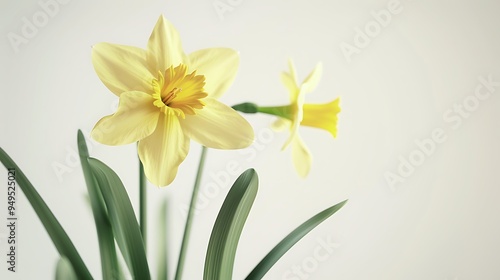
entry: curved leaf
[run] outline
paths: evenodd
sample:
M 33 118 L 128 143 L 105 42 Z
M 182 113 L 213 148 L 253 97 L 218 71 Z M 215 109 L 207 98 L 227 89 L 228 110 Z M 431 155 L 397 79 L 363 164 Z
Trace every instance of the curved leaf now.
M 101 191 L 92 172 L 88 161 L 89 155 L 85 140 L 81 130 L 78 130 L 77 140 L 80 159 L 82 169 L 86 183 L 91 206 L 95 222 L 99 245 L 102 271 L 102 279 L 118 279 L 120 274 L 116 252 L 114 237 L 107 211 Z
M 205 160 L 208 148 L 202 145 L 202 149 L 197 173 L 195 179 L 195 181 L 191 195 L 191 198 L 186 220 L 178 259 L 177 266 L 175 273 L 174 280 L 182 280 L 183 271 L 187 253 L 187 249 L 189 244 L 192 226 L 194 211 L 195 213 L 195 206 L 197 199 L 200 184 L 204 168 Z
M 56 270 L 56 274 L 55 279 L 58 280 L 78 280 L 78 278 L 73 269 L 73 268 L 67 258 L 63 257 L 61 257 L 58 262 L 57 265 Z
M 258 176 L 254 169 L 248 169 L 238 177 L 229 192 L 222 206 L 212 230 L 211 236 L 209 241 L 205 263 L 204 274 L 204 280 L 221 280 L 232 279 L 232 275 L 234 264 L 234 260 L 239 239 L 246 220 L 257 193 L 258 187 Z
M 0 160 L 8 170 L 15 170 L 15 175 L 17 183 L 25 195 L 45 228 L 56 248 L 61 256 L 64 256 L 68 259 L 75 271 L 80 277 L 80 279 L 93 279 L 91 275 L 76 249 L 72 242 L 60 224 L 39 194 L 22 171 L 7 153 L 0 147 Z
M 89 157 L 88 162 L 99 186 L 106 205 L 114 235 L 125 260 L 134 279 L 150 279 L 150 273 L 148 265 L 143 241 L 137 220 L 127 193 L 118 175 L 110 168 L 99 160 Z
M 317 214 L 302 224 L 293 231 L 288 235 L 269 252 L 264 258 L 252 271 L 245 279 L 248 280 L 257 280 L 261 279 L 278 260 L 294 245 L 303 237 L 318 225 L 326 219 L 332 215 L 344 206 L 347 201 L 347 199 Z
M 168 201 L 163 201 L 161 205 L 159 219 L 158 223 L 159 227 L 158 254 L 158 263 L 157 280 L 168 280 L 168 266 L 167 251 L 168 247 L 167 240 L 167 214 L 168 210 L 167 207 Z

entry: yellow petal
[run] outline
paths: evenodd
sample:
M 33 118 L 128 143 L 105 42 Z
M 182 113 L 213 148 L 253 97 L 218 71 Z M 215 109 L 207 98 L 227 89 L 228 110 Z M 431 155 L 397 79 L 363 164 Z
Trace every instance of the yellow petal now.
M 296 103 L 296 101 L 298 97 L 300 89 L 299 88 L 297 80 L 297 76 L 294 64 L 292 59 L 288 59 L 289 69 L 290 73 L 284 72 L 282 72 L 281 76 L 281 80 L 289 92 L 290 96 L 290 99 L 291 103 Z
M 280 77 L 282 82 L 287 89 L 290 95 L 290 102 L 292 103 L 296 102 L 297 97 L 299 93 L 299 89 L 295 82 L 290 74 L 291 73 L 283 72 L 282 72 Z
M 196 51 L 188 55 L 191 64 L 189 64 L 191 71 L 196 70 L 198 75 L 204 75 L 206 84 L 204 88 L 211 98 L 219 98 L 231 85 L 236 75 L 239 65 L 239 54 L 235 50 L 227 48 L 210 48 Z
M 271 128 L 276 131 L 281 131 L 285 130 L 285 129 L 290 127 L 291 123 L 291 121 L 287 119 L 283 118 L 279 118 L 271 124 Z
M 302 140 L 298 134 L 292 141 L 292 159 L 295 168 L 298 173 L 300 177 L 306 177 L 310 170 L 312 162 L 312 158 L 309 150 Z
M 295 136 L 298 132 L 299 125 L 301 124 L 303 117 L 303 106 L 305 99 L 305 91 L 301 89 L 298 93 L 296 102 L 291 104 L 294 106 L 294 110 L 293 119 L 291 123 L 290 130 L 290 135 L 286 142 L 285 143 L 282 148 L 282 150 L 285 150 L 290 143 L 291 143 Z
M 118 108 L 116 113 L 112 115 L 104 117 L 97 123 L 91 133 L 92 138 L 101 143 L 109 145 L 121 145 L 133 143 L 150 135 L 155 130 L 160 112 L 153 104 L 153 98 L 147 93 L 137 92 L 125 92 L 121 94 Z
M 172 115 L 161 114 L 159 118 L 156 130 L 148 137 L 140 141 L 139 140 L 138 151 L 140 159 L 144 166 L 145 175 L 151 183 L 157 186 L 167 186 L 174 180 L 179 166 L 183 161 L 188 153 L 189 149 L 189 140 L 182 131 L 178 118 Z
M 298 122 L 292 122 L 290 128 L 290 134 L 288 138 L 284 144 L 283 143 L 282 150 L 284 150 L 292 143 L 294 139 L 298 134 L 298 128 L 300 123 Z
M 296 71 L 294 64 L 292 59 L 289 59 L 288 61 L 290 73 L 289 73 L 292 80 L 295 85 L 298 85 L 298 83 Z
M 187 136 L 199 143 L 207 147 L 219 149 L 238 149 L 247 147 L 252 144 L 254 137 L 254 132 L 251 125 L 240 115 L 230 107 L 212 98 L 207 98 L 203 100 L 206 104 L 204 108 L 196 111 L 196 115 L 186 115 L 185 119 L 181 121 L 182 127 Z
M 121 93 L 129 91 L 140 91 L 148 93 L 152 93 L 152 85 L 153 75 L 149 72 L 146 60 L 146 51 L 138 48 L 107 43 L 100 43 L 92 46 L 92 62 L 97 74 L 103 83 L 107 86 L 110 91 L 119 96 Z
M 301 125 L 309 126 L 319 128 L 326 130 L 334 137 L 336 137 L 337 130 L 337 126 L 338 114 L 341 110 L 339 104 L 340 98 L 338 98 L 333 101 L 329 103 L 323 104 L 305 104 L 303 107 L 304 113 Z
M 176 66 L 184 62 L 185 58 L 183 51 L 179 34 L 173 25 L 161 15 L 158 20 L 149 39 L 147 47 L 148 53 L 147 61 L 151 67 L 157 69 L 150 69 L 156 73 L 159 71 L 164 71 L 171 66 Z
M 322 72 L 322 64 L 318 63 L 311 73 L 305 79 L 303 83 L 302 84 L 302 89 L 307 93 L 312 92 L 317 86 L 321 78 Z

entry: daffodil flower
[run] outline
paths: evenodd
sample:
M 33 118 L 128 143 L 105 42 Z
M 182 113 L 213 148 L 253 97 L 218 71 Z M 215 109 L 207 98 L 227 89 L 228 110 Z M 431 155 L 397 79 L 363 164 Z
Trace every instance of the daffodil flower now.
M 290 73 L 283 72 L 281 76 L 281 80 L 290 93 L 290 98 L 291 104 L 280 110 L 285 113 L 274 123 L 272 127 L 277 130 L 282 130 L 288 127 L 291 134 L 283 146 L 284 150 L 288 145 L 292 145 L 292 159 L 296 170 L 301 177 L 306 177 L 310 170 L 312 159 L 310 152 L 298 133 L 298 129 L 299 125 L 309 126 L 327 130 L 335 139 L 337 132 L 337 115 L 340 111 L 339 102 L 339 98 L 324 104 L 305 104 L 305 95 L 315 89 L 321 77 L 322 67 L 320 62 L 306 78 L 301 85 L 298 84 L 296 71 L 292 59 L 289 62 Z
M 178 33 L 170 22 L 160 15 L 149 39 L 146 49 L 107 43 L 96 44 L 92 49 L 92 61 L 97 74 L 107 88 L 120 98 L 117 110 L 114 114 L 104 117 L 96 124 L 91 134 L 96 141 L 109 145 L 122 145 L 138 142 L 138 154 L 145 168 L 146 177 L 156 186 L 167 186 L 174 180 L 179 166 L 188 154 L 191 139 L 209 148 L 224 149 L 237 149 L 247 147 L 253 142 L 254 132 L 249 123 L 233 109 L 216 100 L 228 89 L 235 77 L 239 63 L 239 54 L 232 49 L 218 48 L 203 49 L 187 55 L 183 51 Z
M 281 76 L 281 80 L 290 93 L 290 104 L 285 106 L 261 107 L 251 103 L 244 103 L 232 107 L 241 111 L 251 113 L 261 112 L 278 116 L 278 120 L 274 122 L 272 126 L 275 130 L 280 131 L 288 128 L 290 131 L 290 135 L 283 146 L 283 150 L 292 145 L 292 160 L 296 170 L 301 177 L 306 177 L 310 171 L 312 160 L 311 154 L 309 150 L 298 133 L 299 125 L 314 127 L 328 131 L 335 139 L 337 132 L 337 115 L 341 110 L 339 106 L 339 98 L 324 104 L 305 104 L 305 95 L 315 89 L 321 77 L 322 67 L 320 62 L 309 75 L 305 79 L 302 84 L 298 85 L 296 71 L 293 63 L 290 59 L 289 63 L 290 73 L 283 72 Z

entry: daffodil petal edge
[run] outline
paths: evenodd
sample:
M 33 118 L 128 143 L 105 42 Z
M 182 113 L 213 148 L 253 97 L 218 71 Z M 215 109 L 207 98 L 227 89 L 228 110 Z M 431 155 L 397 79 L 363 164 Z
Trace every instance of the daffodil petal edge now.
M 204 108 L 196 112 L 196 115 L 187 115 L 185 119 L 181 121 L 182 128 L 188 137 L 201 144 L 209 148 L 222 149 L 238 149 L 245 148 L 252 144 L 254 139 L 254 132 L 252 126 L 243 117 L 230 107 L 212 98 L 203 99 L 206 104 Z
M 144 166 L 145 175 L 151 183 L 157 186 L 166 186 L 172 183 L 176 176 L 179 165 L 183 162 L 189 151 L 189 139 L 184 134 L 180 125 L 178 118 L 172 115 L 162 114 L 158 121 L 157 129 L 149 136 L 139 141 L 138 150 L 140 159 Z
M 153 98 L 148 94 L 141 92 L 133 91 L 135 92 L 126 92 L 120 95 L 119 105 L 116 113 L 112 115 L 104 117 L 96 124 L 91 133 L 91 137 L 102 144 L 113 145 L 123 145 L 132 143 L 142 139 L 150 135 L 155 130 L 160 112 L 153 104 Z
M 161 15 L 158 20 L 149 38 L 147 48 L 147 59 L 150 69 L 155 69 L 152 71 L 163 71 L 171 66 L 176 66 L 185 62 L 186 56 L 183 51 L 179 33 L 171 23 Z
M 222 96 L 232 84 L 236 76 L 240 61 L 238 52 L 229 48 L 208 48 L 206 49 L 198 50 L 188 55 L 190 68 L 197 71 L 197 75 L 204 75 L 206 79 L 205 90 L 211 98 L 218 98 Z

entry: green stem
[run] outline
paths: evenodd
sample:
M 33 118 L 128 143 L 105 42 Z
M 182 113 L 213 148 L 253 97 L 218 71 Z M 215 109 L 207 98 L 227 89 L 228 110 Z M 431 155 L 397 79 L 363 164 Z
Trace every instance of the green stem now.
M 147 183 L 147 179 L 144 172 L 144 168 L 142 163 L 139 159 L 139 188 L 140 194 L 139 192 L 140 200 L 140 212 L 139 216 L 140 224 L 140 229 L 142 236 L 145 250 L 147 248 L 146 244 L 147 224 L 147 205 L 146 199 L 147 201 L 146 193 Z
M 258 107 L 258 112 L 273 115 L 278 116 L 289 119 L 291 120 L 293 115 L 293 110 L 291 105 L 285 105 L 283 106 L 261 107 Z
M 292 105 L 272 106 L 265 107 L 261 107 L 254 103 L 247 102 L 232 106 L 233 109 L 240 112 L 252 114 L 257 113 L 261 113 L 273 115 L 288 119 L 293 121 L 294 110 Z
M 161 208 L 159 226 L 160 226 L 159 233 L 159 238 L 158 243 L 159 247 L 158 260 L 158 275 L 157 280 L 168 280 L 168 264 L 167 253 L 168 249 L 167 238 L 167 222 L 168 212 L 167 214 L 168 208 L 167 210 L 168 201 L 166 200 L 162 203 Z
M 183 270 L 187 248 L 192 224 L 193 212 L 194 214 L 196 200 L 203 171 L 207 148 L 203 145 L 201 155 L 194 185 L 189 208 L 182 241 L 178 262 L 175 276 L 174 280 L 180 280 L 182 277 Z

